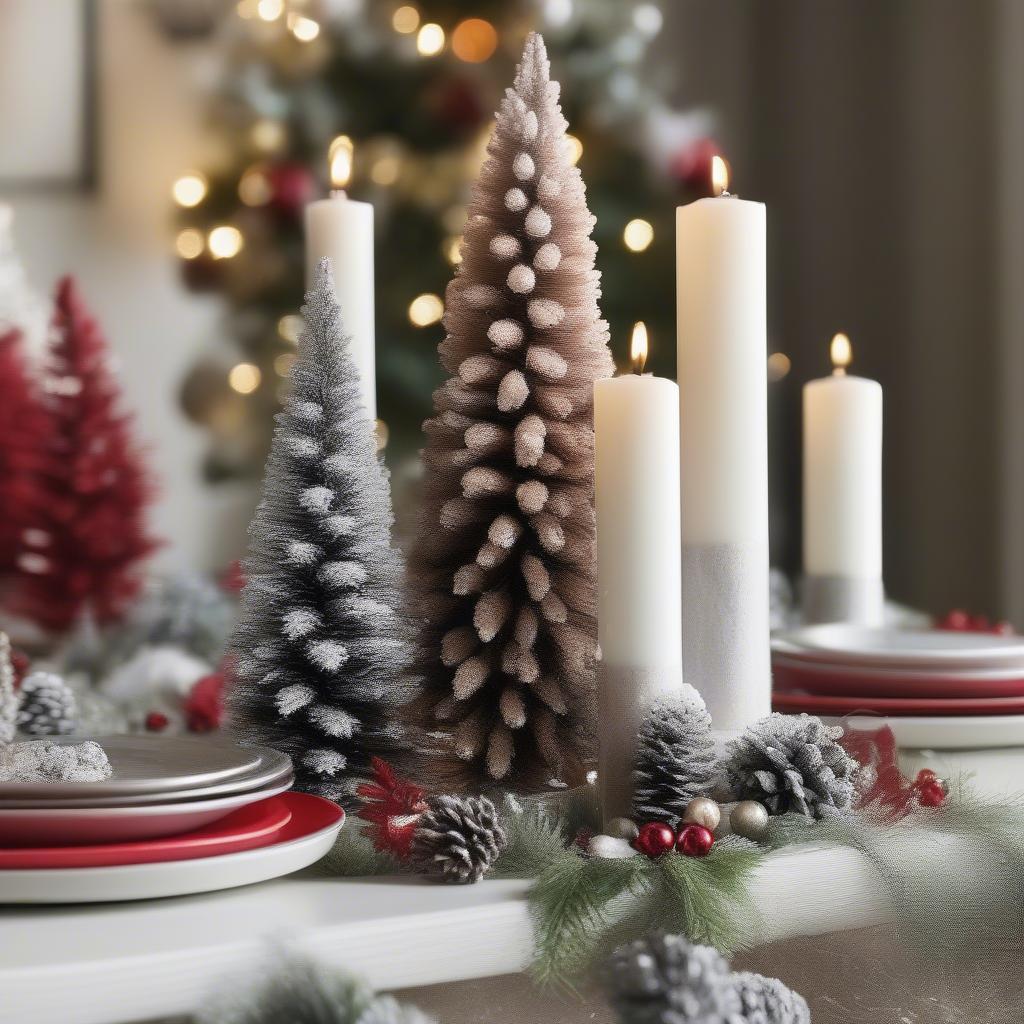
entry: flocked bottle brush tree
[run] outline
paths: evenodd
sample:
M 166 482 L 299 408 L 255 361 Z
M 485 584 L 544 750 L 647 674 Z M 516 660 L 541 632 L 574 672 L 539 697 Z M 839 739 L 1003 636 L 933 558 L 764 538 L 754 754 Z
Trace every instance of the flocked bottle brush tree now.
M 229 695 L 229 725 L 242 736 L 274 747 L 292 756 L 298 789 L 354 806 L 356 784 L 369 775 L 372 756 L 392 758 L 403 748 L 400 723 L 404 673 L 408 660 L 408 620 L 402 610 L 402 563 L 391 542 L 392 512 L 387 474 L 377 452 L 374 428 L 363 407 L 355 366 L 349 354 L 327 260 L 323 260 L 303 311 L 306 325 L 291 374 L 291 392 L 278 418 L 265 476 L 263 494 L 250 530 L 251 541 L 241 619 L 232 643 L 237 659 L 237 680 Z
M 435 416 L 426 423 L 426 494 L 415 565 L 420 599 L 419 704 L 427 730 L 439 741 L 433 764 L 435 774 L 467 785 L 487 780 L 528 788 L 554 779 L 575 780 L 591 754 L 596 640 L 595 609 L 592 406 L 594 381 L 612 372 L 607 329 L 598 309 L 599 281 L 583 180 L 570 158 L 564 120 L 542 38 L 530 35 L 513 84 L 502 101 L 484 165 L 473 192 L 459 270 L 447 288 L 441 361 L 451 377 L 435 393 Z

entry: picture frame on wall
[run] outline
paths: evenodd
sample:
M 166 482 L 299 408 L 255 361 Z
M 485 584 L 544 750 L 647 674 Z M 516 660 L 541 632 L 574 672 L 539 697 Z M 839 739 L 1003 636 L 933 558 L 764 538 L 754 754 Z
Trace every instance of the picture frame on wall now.
M 92 189 L 96 183 L 96 0 L 4 0 L 0 5 L 0 137 L 6 141 L 0 148 L 0 192 Z M 41 52 L 50 55 L 46 61 L 38 60 Z

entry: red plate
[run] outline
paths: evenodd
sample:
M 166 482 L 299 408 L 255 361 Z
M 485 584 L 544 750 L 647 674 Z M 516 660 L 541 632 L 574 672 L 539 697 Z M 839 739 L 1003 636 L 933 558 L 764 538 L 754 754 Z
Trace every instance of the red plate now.
M 249 850 L 284 838 L 284 832 L 295 819 L 297 798 L 304 794 L 285 793 L 243 807 L 209 825 L 180 835 L 130 842 L 76 846 L 0 848 L 0 869 L 30 869 L 104 867 L 194 859 Z
M 838 716 L 868 713 L 896 716 L 953 716 L 1014 715 L 1024 713 L 1024 697 L 963 699 L 894 698 L 846 696 L 830 696 L 775 690 L 772 696 L 773 710 L 793 713 L 804 712 L 817 715 Z
M 875 670 L 865 672 L 845 667 L 803 664 L 773 658 L 773 679 L 776 690 L 797 691 L 832 696 L 908 698 L 995 698 L 1024 697 L 1024 674 L 1017 676 L 993 673 L 974 676 L 933 674 L 919 671 L 886 673 Z

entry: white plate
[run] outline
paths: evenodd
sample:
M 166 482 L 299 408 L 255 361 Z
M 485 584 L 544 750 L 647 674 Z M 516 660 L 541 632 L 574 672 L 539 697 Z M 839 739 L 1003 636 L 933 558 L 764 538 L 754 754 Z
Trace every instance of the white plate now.
M 233 854 L 163 863 L 90 868 L 0 871 L 0 904 L 84 903 L 149 899 L 207 892 L 243 886 L 290 874 L 316 862 L 331 849 L 344 822 L 340 821 L 319 831 L 291 841 Z
M 207 801 L 177 802 L 139 806 L 100 808 L 70 808 L 0 809 L 0 845 L 15 846 L 90 844 L 148 839 L 187 832 L 218 820 L 238 808 L 283 792 L 291 787 L 293 777 L 289 776 L 260 789 Z
M 944 717 L 891 717 L 858 715 L 845 718 L 827 718 L 826 721 L 846 726 L 852 729 L 871 730 L 886 726 L 891 727 L 898 747 L 912 749 L 956 750 L 1024 747 L 1024 715 Z
M 772 641 L 772 647 L 777 653 L 807 661 L 837 663 L 862 666 L 932 669 L 984 669 L 1024 667 L 1024 639 L 990 634 L 936 630 L 905 630 L 859 627 L 840 624 L 829 624 L 801 628 L 777 634 Z

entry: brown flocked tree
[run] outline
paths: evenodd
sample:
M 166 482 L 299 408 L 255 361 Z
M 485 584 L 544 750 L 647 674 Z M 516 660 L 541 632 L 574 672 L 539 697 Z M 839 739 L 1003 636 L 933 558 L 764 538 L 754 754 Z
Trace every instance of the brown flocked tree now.
M 594 543 L 592 398 L 594 381 L 612 372 L 607 326 L 598 312 L 599 281 L 583 180 L 573 161 L 543 40 L 534 33 L 527 39 L 513 88 L 506 91 L 469 210 L 459 271 L 447 288 L 441 361 L 451 377 L 435 394 L 435 416 L 425 424 L 426 495 L 415 566 L 421 595 L 420 706 L 428 733 L 440 743 L 433 750 L 433 775 L 466 787 L 500 779 L 506 787 L 533 788 L 553 780 L 577 780 L 591 753 L 596 644 Z

